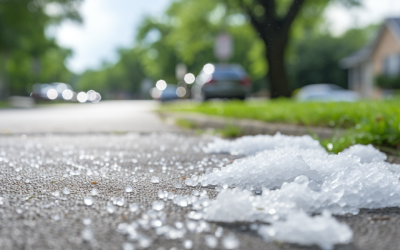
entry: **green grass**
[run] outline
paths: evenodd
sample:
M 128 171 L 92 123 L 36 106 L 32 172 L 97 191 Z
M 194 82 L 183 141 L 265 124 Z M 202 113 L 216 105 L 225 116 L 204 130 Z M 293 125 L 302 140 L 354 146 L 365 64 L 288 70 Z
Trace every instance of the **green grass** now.
M 0 101 L 0 109 L 3 108 L 9 108 L 10 106 L 9 102 L 7 101 Z
M 396 153 L 400 145 L 400 100 L 376 101 L 362 101 L 353 103 L 335 102 L 296 102 L 291 100 L 279 99 L 281 100 L 249 102 L 232 101 L 228 102 L 208 102 L 200 104 L 190 103 L 181 104 L 177 103 L 166 105 L 160 111 L 191 112 L 200 113 L 210 115 L 260 120 L 267 122 L 275 122 L 304 125 L 305 126 L 321 126 L 346 129 L 345 134 L 339 137 L 334 136 L 332 139 L 320 141 L 324 146 L 328 148 L 327 144 L 332 144 L 331 152 L 339 152 L 349 146 L 357 143 L 366 144 L 373 144 Z

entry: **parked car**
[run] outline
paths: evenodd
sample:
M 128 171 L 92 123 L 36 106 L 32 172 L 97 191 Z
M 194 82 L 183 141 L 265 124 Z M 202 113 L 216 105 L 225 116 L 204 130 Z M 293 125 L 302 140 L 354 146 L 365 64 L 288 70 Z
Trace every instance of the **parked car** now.
M 177 88 L 177 86 L 176 85 L 168 84 L 164 90 L 162 90 L 160 100 L 163 101 L 169 101 L 179 99 L 179 98 L 176 92 Z
M 73 90 L 72 88 L 69 84 L 63 83 L 52 83 L 50 84 L 35 84 L 33 85 L 33 89 L 31 95 L 36 101 L 41 100 L 54 100 L 59 99 L 63 100 L 65 99 L 62 95 L 65 90 L 67 90 L 71 91 L 71 95 Z
M 192 96 L 196 99 L 201 100 L 205 100 L 213 98 L 236 98 L 244 100 L 248 94 L 251 86 L 251 82 L 246 72 L 243 67 L 237 64 L 219 64 L 215 65 L 211 64 L 206 64 L 203 68 L 199 75 L 197 76 L 196 81 L 192 89 Z
M 306 86 L 302 88 L 296 93 L 295 98 L 300 101 L 338 101 L 353 102 L 359 99 L 359 96 L 357 92 L 352 91 L 344 89 L 339 86 L 332 84 L 312 84 Z

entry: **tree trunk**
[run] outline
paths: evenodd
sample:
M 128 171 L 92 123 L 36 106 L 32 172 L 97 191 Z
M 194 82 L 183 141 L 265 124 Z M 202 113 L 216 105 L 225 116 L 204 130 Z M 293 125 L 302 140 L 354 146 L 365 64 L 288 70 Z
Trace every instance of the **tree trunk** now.
M 6 65 L 8 56 L 6 51 L 2 50 L 0 54 L 0 100 L 4 100 L 8 98 L 9 94 L 9 91 L 7 79 Z
M 278 36 L 274 36 L 275 40 L 270 42 L 266 45 L 267 49 L 266 56 L 268 63 L 269 67 L 268 74 L 269 85 L 270 85 L 271 98 L 286 97 L 290 97 L 289 83 L 286 71 L 286 67 L 284 58 L 285 54 L 286 44 L 286 39 L 279 39 Z

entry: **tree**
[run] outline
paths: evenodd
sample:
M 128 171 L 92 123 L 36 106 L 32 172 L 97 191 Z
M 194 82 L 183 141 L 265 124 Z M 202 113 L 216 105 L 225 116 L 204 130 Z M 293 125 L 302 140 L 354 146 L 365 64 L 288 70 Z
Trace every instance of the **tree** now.
M 248 16 L 252 25 L 257 32 L 264 43 L 266 48 L 266 53 L 265 57 L 268 62 L 268 77 L 270 85 L 271 97 L 274 98 L 282 96 L 290 97 L 289 81 L 287 75 L 285 63 L 285 54 L 290 38 L 290 33 L 294 22 L 302 12 L 308 15 L 315 13 L 315 9 L 323 10 L 330 1 L 328 0 L 280 0 L 279 2 L 274 0 L 238 0 L 243 10 Z M 358 0 L 349 0 L 348 3 L 357 4 Z
M 366 44 L 371 38 L 371 34 L 374 34 L 378 26 L 373 25 L 363 28 L 354 28 L 347 31 L 343 34 L 339 36 L 333 36 L 329 33 L 319 34 L 310 34 L 301 39 L 292 42 L 291 51 L 291 56 L 287 61 L 288 73 L 290 81 L 290 85 L 291 89 L 301 88 L 306 85 L 316 83 L 332 83 L 347 89 L 348 75 L 346 70 L 341 69 L 338 64 L 339 60 L 358 50 Z
M 65 19 L 69 19 L 77 21 L 81 21 L 77 8 L 81 0 L 38 0 L 34 1 L 28 0 L 2 0 L 0 6 L 0 98 L 6 98 L 10 90 L 10 82 L 18 79 L 21 75 L 29 76 L 27 80 L 35 81 L 41 79 L 40 74 L 42 70 L 40 63 L 45 60 L 51 50 L 60 49 L 53 40 L 46 37 L 45 30 L 49 25 L 54 25 Z M 27 62 L 32 65 L 31 70 L 14 70 L 14 73 L 19 72 L 17 76 L 11 74 L 12 68 L 12 59 L 18 60 L 22 67 L 24 66 L 28 69 Z M 16 89 L 20 92 L 22 86 L 11 86 L 11 90 Z M 59 54 L 66 55 L 63 51 Z M 56 61 L 55 63 L 64 63 Z M 26 80 L 25 84 L 30 82 Z

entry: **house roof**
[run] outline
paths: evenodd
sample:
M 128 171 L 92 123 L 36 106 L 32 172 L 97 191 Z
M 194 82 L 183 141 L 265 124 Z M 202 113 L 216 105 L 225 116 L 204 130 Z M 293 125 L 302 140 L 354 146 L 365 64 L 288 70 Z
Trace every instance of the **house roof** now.
M 385 27 L 389 29 L 390 31 L 395 37 L 399 45 L 400 45 L 400 18 L 387 18 L 384 23 L 379 30 L 379 31 L 376 37 L 368 44 L 363 48 L 355 53 L 351 54 L 347 57 L 342 59 L 339 63 L 341 67 L 346 68 L 350 68 L 355 66 L 365 61 L 371 56 L 379 42 L 380 38 L 382 35 L 385 29 Z

